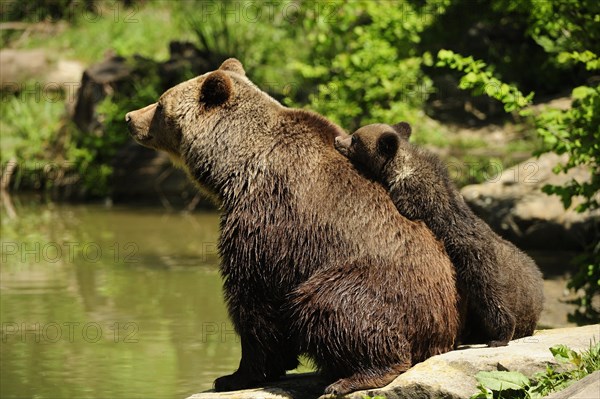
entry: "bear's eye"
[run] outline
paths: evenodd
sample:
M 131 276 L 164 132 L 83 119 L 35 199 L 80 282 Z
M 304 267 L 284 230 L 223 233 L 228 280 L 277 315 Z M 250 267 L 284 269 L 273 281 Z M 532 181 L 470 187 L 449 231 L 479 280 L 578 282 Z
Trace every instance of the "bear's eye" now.
M 351 145 L 355 145 L 358 141 L 358 140 L 357 136 L 353 135 L 351 137 Z

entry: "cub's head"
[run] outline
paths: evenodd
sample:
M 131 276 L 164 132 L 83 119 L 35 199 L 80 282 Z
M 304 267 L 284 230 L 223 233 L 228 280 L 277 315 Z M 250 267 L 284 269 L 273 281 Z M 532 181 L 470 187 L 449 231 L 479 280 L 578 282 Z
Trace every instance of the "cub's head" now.
M 372 124 L 360 128 L 350 136 L 345 138 L 340 137 L 336 138 L 335 145 L 336 149 L 348 158 L 356 165 L 365 168 L 368 172 L 380 177 L 383 175 L 385 166 L 396 156 L 399 147 L 408 141 L 411 134 L 411 128 L 409 124 L 405 122 L 401 122 L 395 125 L 379 124 Z
M 185 161 L 185 155 L 190 152 L 191 147 L 210 141 L 213 148 L 217 145 L 216 132 L 220 135 L 219 140 L 226 141 L 228 132 L 235 134 L 236 127 L 241 124 L 237 120 L 244 120 L 245 125 L 251 125 L 254 113 L 248 108 L 248 104 L 258 105 L 275 102 L 258 89 L 252 82 L 246 78 L 244 68 L 238 60 L 232 58 L 225 61 L 218 70 L 207 73 L 182 83 L 168 90 L 159 97 L 158 101 L 143 108 L 127 113 L 126 120 L 131 135 L 135 141 L 144 146 L 169 153 L 175 161 Z

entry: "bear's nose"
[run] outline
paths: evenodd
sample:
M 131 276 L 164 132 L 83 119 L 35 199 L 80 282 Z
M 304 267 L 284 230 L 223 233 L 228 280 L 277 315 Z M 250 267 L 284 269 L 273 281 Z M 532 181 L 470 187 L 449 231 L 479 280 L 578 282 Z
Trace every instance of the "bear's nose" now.
M 130 123 L 132 118 L 131 117 L 131 112 L 130 112 L 125 115 L 125 119 L 126 123 L 130 124 L 128 123 Z

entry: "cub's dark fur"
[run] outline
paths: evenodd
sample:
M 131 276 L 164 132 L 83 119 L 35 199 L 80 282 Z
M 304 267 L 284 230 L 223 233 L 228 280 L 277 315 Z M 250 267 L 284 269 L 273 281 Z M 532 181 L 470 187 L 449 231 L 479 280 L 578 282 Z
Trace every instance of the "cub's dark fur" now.
M 446 168 L 436 155 L 407 142 L 412 130 L 408 124 L 401 123 L 394 126 L 375 124 L 360 128 L 349 138 L 336 138 L 336 147 L 360 168 L 382 183 L 388 190 L 395 205 L 401 214 L 412 220 L 422 220 L 443 243 L 456 269 L 459 291 L 467 304 L 467 312 L 461 339 L 463 343 L 474 343 L 485 342 L 492 346 L 506 345 L 509 339 L 532 335 L 543 307 L 543 283 L 541 273 L 533 260 L 511 243 L 498 236 L 479 218 L 471 211 L 450 179 Z

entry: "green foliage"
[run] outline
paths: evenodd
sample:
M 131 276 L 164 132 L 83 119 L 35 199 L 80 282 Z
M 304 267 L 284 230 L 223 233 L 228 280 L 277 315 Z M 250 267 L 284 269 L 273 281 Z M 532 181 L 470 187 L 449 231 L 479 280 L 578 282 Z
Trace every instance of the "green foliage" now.
M 504 81 L 513 82 L 525 92 L 535 91 L 539 95 L 555 95 L 574 83 L 579 84 L 589 75 L 586 71 L 561 65 L 528 33 L 532 24 L 531 14 L 534 7 L 531 3 L 541 3 L 552 4 L 564 1 L 528 0 L 452 0 L 442 13 L 437 16 L 436 21 L 422 33 L 421 49 L 436 54 L 441 49 L 446 49 L 478 59 L 483 59 L 486 63 L 493 66 L 495 76 Z M 427 67 L 427 72 L 436 82 L 442 82 L 442 90 L 447 79 L 459 75 Z
M 459 88 L 466 90 L 471 90 L 475 96 L 484 94 L 503 103 L 506 112 L 511 112 L 522 108 L 530 104 L 534 96 L 533 92 L 525 96 L 514 86 L 503 82 L 494 76 L 494 69 L 481 60 L 475 60 L 472 56 L 464 57 L 449 50 L 440 50 L 437 56 L 438 60 L 436 64 L 437 67 L 446 67 L 466 73 L 460 78 Z
M 52 93 L 44 93 L 34 87 L 27 87 L 22 93 L 14 95 L 3 93 L 0 103 L 0 129 L 1 150 L 1 161 L 5 162 L 14 157 L 18 159 L 34 161 L 44 160 L 45 149 L 49 144 L 53 136 L 62 125 L 62 117 L 64 113 L 64 104 L 60 98 L 62 94 Z M 38 123 L 40 119 L 45 120 L 43 124 Z
M 422 72 L 423 59 L 417 48 L 420 38 L 419 34 L 434 18 L 433 14 L 419 14 L 409 1 L 397 1 L 393 7 L 382 7 L 380 3 L 369 1 L 338 1 L 327 2 L 328 9 L 319 13 L 314 9 L 304 9 L 299 17 L 303 26 L 294 32 L 298 38 L 302 36 L 309 51 L 305 57 L 291 63 L 305 81 L 308 88 L 316 87 L 316 92 L 302 92 L 295 98 L 288 99 L 288 104 L 301 105 L 308 99 L 308 107 L 327 116 L 351 131 L 366 123 L 376 122 L 415 121 L 414 109 L 421 106 L 431 91 L 431 81 Z
M 582 52 L 575 51 L 571 52 L 561 52 L 558 56 L 557 60 L 561 63 L 565 64 L 568 63 L 581 63 L 585 64 L 587 70 L 595 70 L 600 69 L 600 60 L 598 55 L 588 50 L 586 50 Z
M 582 86 L 574 89 L 572 93 L 573 102 L 571 108 L 565 111 L 550 109 L 544 112 L 536 118 L 537 132 L 544 140 L 549 151 L 559 154 L 568 154 L 569 158 L 565 164 L 558 165 L 555 169 L 555 173 L 565 172 L 579 165 L 589 165 L 592 175 L 590 181 L 584 182 L 572 181 L 563 186 L 547 186 L 543 188 L 546 193 L 560 196 L 565 208 L 571 207 L 573 197 L 582 196 L 585 201 L 576 207 L 576 211 L 582 212 L 588 209 L 596 209 L 599 205 L 594 195 L 600 190 L 600 84 L 596 87 Z
M 515 8 L 527 11 L 529 15 L 528 33 L 547 53 L 558 54 L 577 52 L 586 49 L 585 53 L 593 54 L 590 50 L 595 48 L 600 40 L 600 4 L 595 0 L 564 0 L 556 1 L 534 0 L 529 0 L 521 2 L 513 2 Z
M 472 395 L 470 399 L 535 399 L 542 398 L 552 393 L 564 389 L 574 382 L 600 369 L 600 343 L 590 344 L 590 348 L 582 353 L 578 353 L 564 345 L 556 345 L 549 349 L 557 362 L 563 366 L 564 371 L 557 371 L 554 365 L 548 364 L 545 371 L 536 373 L 531 382 L 523 373 L 512 371 L 496 371 L 486 372 L 482 371 L 476 374 L 479 392 Z
M 60 93 L 46 93 L 31 85 L 27 85 L 26 89 L 22 92 L 17 94 L 3 93 L 0 102 L 0 162 L 3 171 L 9 161 L 16 160 L 17 166 L 16 173 L 13 177 L 13 187 L 44 189 L 52 188 L 52 180 L 43 178 L 50 169 L 54 169 L 54 165 L 49 164 L 48 159 L 52 158 L 50 151 L 56 136 L 56 132 L 61 130 L 65 124 L 64 111 L 64 103 Z
M 403 120 L 420 125 L 418 140 L 425 142 L 434 136 L 444 138 L 439 125 L 427 123 L 424 113 L 418 109 L 426 99 L 431 89 L 431 82 L 421 71 L 421 57 L 416 47 L 420 32 L 435 16 L 430 13 L 420 13 L 406 1 L 399 2 L 391 9 L 382 8 L 370 1 L 349 2 L 336 0 L 324 3 L 304 3 L 301 7 L 289 1 L 256 3 L 246 13 L 233 11 L 240 9 L 238 1 L 207 3 L 203 9 L 186 2 L 179 4 L 177 14 L 194 33 L 200 51 L 215 62 L 231 56 L 239 58 L 254 81 L 273 96 L 291 106 L 306 107 L 326 115 L 350 131 L 365 123 L 380 121 L 393 122 Z
M 295 10 L 290 1 L 243 3 L 236 0 L 227 0 L 219 2 L 206 2 L 199 4 L 192 2 L 177 2 L 174 9 L 175 18 L 193 34 L 195 46 L 215 69 L 227 58 L 234 57 L 242 62 L 247 73 L 257 85 L 279 99 L 292 92 L 298 83 L 298 78 L 288 66 L 289 62 L 303 54 L 288 33 L 288 19 L 292 17 L 289 10 Z

